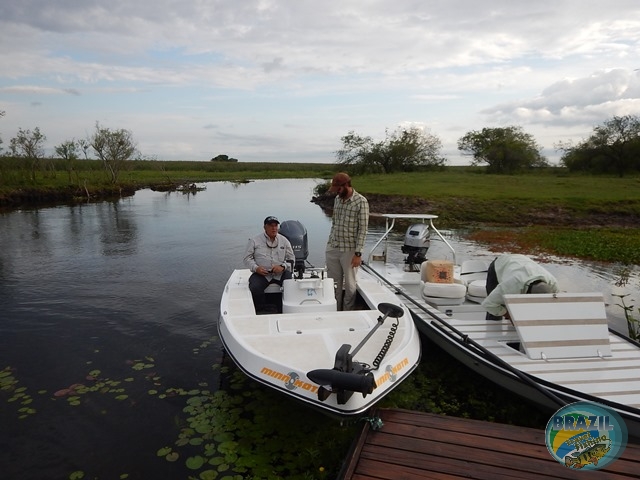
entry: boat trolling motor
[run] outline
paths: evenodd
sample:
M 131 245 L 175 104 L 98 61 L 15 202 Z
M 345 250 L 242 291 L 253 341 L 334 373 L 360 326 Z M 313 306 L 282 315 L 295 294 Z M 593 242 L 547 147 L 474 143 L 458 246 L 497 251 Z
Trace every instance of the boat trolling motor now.
M 302 278 L 306 265 L 306 261 L 309 254 L 307 231 L 303 224 L 296 220 L 287 220 L 280 223 L 279 233 L 286 237 L 288 239 L 292 246 L 295 257 L 295 261 L 293 266 L 293 270 L 296 274 L 297 278 Z
M 324 401 L 333 393 L 337 393 L 337 404 L 345 404 L 355 392 L 362 393 L 363 398 L 372 393 L 376 386 L 375 379 L 370 367 L 366 364 L 353 360 L 353 358 L 379 327 L 383 324 L 387 317 L 398 318 L 403 316 L 404 312 L 402 308 L 396 305 L 388 303 L 379 303 L 378 310 L 383 314 L 377 318 L 377 324 L 357 346 L 350 353 L 351 345 L 345 343 L 337 350 L 333 369 L 317 369 L 306 373 L 309 379 L 320 386 L 318 390 L 318 400 Z
M 406 230 L 404 244 L 401 249 L 402 253 L 408 254 L 404 261 L 408 266 L 408 271 L 420 271 L 420 266 L 426 259 L 426 253 L 430 245 L 430 231 L 428 225 L 421 223 L 412 225 Z

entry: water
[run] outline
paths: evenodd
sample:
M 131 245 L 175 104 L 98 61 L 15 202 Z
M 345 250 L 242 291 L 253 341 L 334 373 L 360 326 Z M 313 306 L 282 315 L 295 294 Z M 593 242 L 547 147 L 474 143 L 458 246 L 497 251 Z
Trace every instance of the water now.
M 183 451 L 180 461 L 170 462 L 156 454 L 162 446 L 174 446 L 184 428 L 186 392 L 218 390 L 225 375 L 220 344 L 216 342 L 216 324 L 221 291 L 231 271 L 240 265 L 247 239 L 260 231 L 267 215 L 302 221 L 309 233 L 310 264 L 321 265 L 331 220 L 310 200 L 316 180 L 269 180 L 244 184 L 210 183 L 196 195 L 139 191 L 135 196 L 114 202 L 16 211 L 0 215 L 0 388 L 0 461 L 5 479 L 69 478 L 73 472 L 85 472 L 85 478 L 186 478 L 194 472 L 185 467 Z M 610 290 L 617 277 L 612 267 L 553 258 L 547 267 L 557 276 L 563 289 L 582 291 Z M 448 232 L 448 237 L 463 258 L 478 254 L 495 255 Z M 280 423 L 286 428 L 297 407 L 277 395 L 272 401 L 285 404 L 288 414 Z M 621 312 L 611 307 L 613 327 L 627 331 Z M 367 242 L 371 246 L 384 225 L 373 222 Z M 430 252 L 436 258 L 447 258 L 442 244 L 434 242 Z M 632 291 L 638 292 L 638 270 L 631 276 Z M 302 409 L 301 414 L 309 425 L 319 421 Z M 85 385 L 68 394 L 62 393 L 75 384 Z M 399 248 L 401 235 L 395 239 Z

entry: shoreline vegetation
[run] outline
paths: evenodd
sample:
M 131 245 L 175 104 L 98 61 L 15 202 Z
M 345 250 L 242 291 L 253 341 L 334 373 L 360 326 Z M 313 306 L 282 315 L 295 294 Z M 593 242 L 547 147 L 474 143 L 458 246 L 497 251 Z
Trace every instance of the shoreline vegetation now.
M 536 254 L 550 254 L 627 265 L 640 265 L 640 175 L 623 177 L 570 174 L 563 168 L 551 168 L 515 175 L 486 174 L 482 167 L 446 167 L 441 169 L 389 174 L 370 174 L 353 177 L 354 188 L 368 197 L 373 217 L 383 212 L 432 213 L 438 216 L 437 227 L 463 229 L 469 239 L 491 246 Z M 332 208 L 332 200 L 324 195 L 329 179 L 341 168 L 338 164 L 214 162 L 131 160 L 120 174 L 118 184 L 111 183 L 101 162 L 97 160 L 77 160 L 71 164 L 61 159 L 42 162 L 38 171 L 24 168 L 19 159 L 0 157 L 0 211 L 64 204 L 76 204 L 117 199 L 147 188 L 158 191 L 175 191 L 195 195 L 203 182 L 225 181 L 241 183 L 261 179 L 296 178 L 324 178 L 309 199 L 326 209 Z

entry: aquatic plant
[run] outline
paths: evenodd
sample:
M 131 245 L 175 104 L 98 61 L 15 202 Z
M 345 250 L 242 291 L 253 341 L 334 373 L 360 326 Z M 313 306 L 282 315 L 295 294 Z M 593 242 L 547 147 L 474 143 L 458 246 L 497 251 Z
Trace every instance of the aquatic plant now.
M 620 298 L 620 303 L 616 303 L 616 305 L 622 308 L 624 313 L 628 328 L 629 337 L 634 340 L 640 340 L 640 320 L 634 317 L 633 313 L 634 309 L 634 305 L 626 305 L 624 298 L 630 295 L 627 293 L 612 293 L 612 296 Z M 630 269 L 626 266 L 621 268 L 618 272 L 619 277 L 615 284 L 616 287 L 620 288 L 625 287 L 628 285 L 630 278 Z M 638 313 L 640 313 L 640 308 L 638 308 Z
M 40 392 L 40 396 L 57 415 L 67 408 L 95 410 L 98 404 L 102 415 L 112 411 L 111 402 L 116 402 L 124 408 L 153 408 L 159 402 L 169 402 L 180 409 L 180 413 L 166 426 L 167 432 L 176 431 L 175 442 L 165 445 L 156 445 L 154 451 L 159 461 L 183 464 L 184 479 L 211 480 L 279 479 L 308 480 L 323 480 L 335 477 L 359 425 L 342 423 L 297 403 L 285 396 L 251 381 L 227 359 L 213 365 L 207 377 L 222 381 L 212 389 L 206 380 L 193 385 L 168 385 L 168 379 L 158 373 L 164 366 L 150 355 L 123 362 L 130 369 L 120 378 L 107 373 L 107 366 L 98 366 L 92 361 L 86 362 L 90 369 L 59 388 Z M 36 413 L 31 404 L 34 399 L 18 379 L 15 368 L 6 367 L 0 371 L 0 399 L 6 397 L 9 403 L 18 403 L 20 420 Z M 91 464 L 79 465 L 65 476 L 70 479 L 100 478 L 90 471 Z M 219 340 L 213 337 L 192 350 L 194 355 L 200 355 L 210 346 L 220 350 Z M 118 472 L 120 480 L 128 478 L 130 474 Z
M 20 385 L 11 367 L 8 366 L 0 371 L 0 391 L 8 394 L 7 402 L 19 405 L 18 410 L 18 418 L 22 420 L 36 413 L 38 411 L 32 406 L 33 400 L 26 387 Z
M 628 328 L 629 337 L 634 340 L 640 340 L 640 320 L 633 315 L 634 305 L 626 305 L 624 298 L 630 294 L 613 294 L 611 295 L 620 298 L 620 303 L 615 304 L 623 309 Z M 640 308 L 637 308 L 639 314 L 640 312 Z
M 204 480 L 211 478 L 244 479 L 297 479 L 314 480 L 333 478 L 355 434 L 356 425 L 347 425 L 301 406 L 284 396 L 251 381 L 233 365 L 221 365 L 220 371 L 224 379 L 222 387 L 214 393 L 208 390 L 190 391 L 183 412 L 187 415 L 174 446 L 161 447 L 156 454 L 171 462 L 183 457 L 187 468 L 197 473 L 197 478 Z

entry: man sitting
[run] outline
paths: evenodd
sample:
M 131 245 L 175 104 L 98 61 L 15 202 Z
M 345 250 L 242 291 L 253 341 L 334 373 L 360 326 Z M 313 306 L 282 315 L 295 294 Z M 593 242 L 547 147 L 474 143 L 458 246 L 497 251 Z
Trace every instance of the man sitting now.
M 281 286 L 284 280 L 292 277 L 290 261 L 295 261 L 295 255 L 289 240 L 278 232 L 280 222 L 273 216 L 267 216 L 264 221 L 264 232 L 249 239 L 244 258 L 244 265 L 253 272 L 249 279 L 249 286 L 253 299 L 256 313 L 270 313 L 274 311 L 273 307 L 267 306 L 265 290 L 272 282 Z

